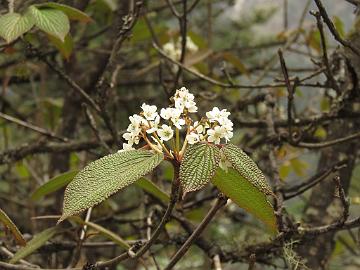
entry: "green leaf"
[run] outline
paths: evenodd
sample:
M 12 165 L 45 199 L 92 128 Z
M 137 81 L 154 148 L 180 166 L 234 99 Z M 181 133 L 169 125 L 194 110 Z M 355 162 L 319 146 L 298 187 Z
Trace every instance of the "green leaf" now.
M 13 235 L 17 243 L 21 245 L 25 245 L 26 243 L 26 242 L 21 233 L 17 227 L 13 222 L 1 208 L 0 209 L 0 223 L 2 223 L 5 227 L 9 229 Z
M 189 145 L 186 150 L 180 167 L 180 180 L 183 187 L 184 193 L 198 190 L 204 187 L 211 179 L 214 175 L 219 165 L 220 157 L 220 151 L 215 145 L 204 143 L 198 143 L 193 145 Z
M 15 13 L 9 13 L 4 15 L 0 16 L 0 36 L 5 39 L 7 43 L 9 43 L 15 40 L 23 34 L 30 30 L 33 26 L 34 22 L 32 17 L 27 15 L 27 14 L 23 16 L 21 14 Z
M 145 150 L 131 150 L 117 153 L 106 156 L 91 163 L 78 173 L 72 182 L 66 187 L 64 198 L 63 214 L 59 222 L 70 216 L 78 213 L 86 209 L 98 204 L 116 192 L 133 183 L 140 178 L 153 170 L 164 158 L 162 153 L 155 153 Z
M 50 8 L 38 8 L 34 6 L 29 6 L 29 12 L 33 18 L 36 26 L 43 31 L 50 35 L 54 36 L 58 38 L 62 41 L 64 41 L 65 37 L 69 32 L 70 28 L 69 18 L 62 11 Z
M 268 226 L 273 233 L 277 232 L 276 219 L 274 213 L 273 207 L 268 201 L 265 194 L 260 191 L 253 185 L 243 177 L 235 170 L 231 168 L 228 168 L 228 173 L 221 169 L 217 170 L 216 174 L 212 181 L 215 186 L 235 203 L 240 207 L 252 214 Z
M 78 172 L 79 171 L 70 171 L 56 176 L 41 186 L 32 194 L 31 198 L 32 200 L 37 201 L 46 195 L 47 195 L 56 191 L 64 187 L 72 181 L 75 176 Z
M 31 254 L 42 246 L 57 233 L 58 233 L 58 229 L 57 227 L 53 227 L 45 230 L 37 234 L 27 243 L 25 247 L 23 247 L 16 252 L 14 256 L 9 262 L 10 263 L 15 263 Z
M 91 17 L 89 16 L 85 13 L 77 9 L 67 5 L 55 3 L 56 2 L 47 2 L 49 3 L 45 3 L 36 5 L 38 7 L 46 7 L 56 9 L 61 11 L 67 15 L 69 19 L 76 20 L 83 22 L 88 22 L 92 21 Z
M 65 41 L 62 41 L 58 38 L 54 36 L 50 35 L 48 35 L 48 37 L 50 41 L 60 52 L 63 57 L 67 60 L 69 59 L 73 50 L 73 44 L 74 46 L 73 40 L 70 34 L 67 34 L 64 40 Z
M 345 36 L 345 31 L 344 22 L 340 19 L 341 18 L 337 16 L 333 16 L 333 22 L 335 26 L 336 29 L 342 38 L 343 37 Z
M 168 195 L 156 185 L 152 182 L 149 180 L 145 178 L 141 178 L 134 184 L 141 188 L 145 191 L 149 193 L 155 197 L 166 203 L 169 202 L 170 199 Z
M 226 144 L 222 149 L 223 152 L 226 158 L 231 164 L 234 169 L 244 178 L 252 184 L 258 189 L 262 192 L 268 195 L 274 195 L 269 184 L 268 183 L 264 175 L 253 160 L 243 151 L 235 145 L 231 144 Z

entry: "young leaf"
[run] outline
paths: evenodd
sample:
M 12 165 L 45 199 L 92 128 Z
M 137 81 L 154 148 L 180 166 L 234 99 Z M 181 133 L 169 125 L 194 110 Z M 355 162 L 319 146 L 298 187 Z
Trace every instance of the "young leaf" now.
M 43 197 L 60 189 L 70 183 L 78 172 L 79 171 L 70 171 L 56 176 L 41 186 L 32 194 L 31 199 L 35 201 L 37 201 Z
M 220 150 L 215 146 L 210 144 L 204 143 L 198 143 L 193 145 L 189 145 L 185 152 L 182 162 L 180 166 L 180 173 L 179 177 L 185 193 L 198 190 L 204 187 L 211 179 L 214 175 L 219 165 L 220 157 Z
M 56 9 L 61 11 L 67 15 L 69 19 L 76 20 L 83 22 L 90 22 L 92 19 L 85 13 L 77 9 L 70 6 L 53 2 L 50 2 L 46 3 L 35 5 L 39 7 L 44 7 Z
M 17 227 L 13 222 L 1 208 L 0 209 L 0 223 L 1 223 L 10 230 L 14 237 L 17 243 L 21 245 L 25 245 L 26 243 L 26 242 L 21 233 Z
M 242 176 L 235 170 L 231 168 L 228 168 L 228 173 L 221 169 L 217 170 L 216 174 L 212 181 L 215 186 L 235 203 L 240 207 L 252 214 L 264 223 L 270 228 L 272 232 L 276 233 L 277 229 L 276 223 L 276 219 L 274 213 L 273 207 L 268 201 L 265 194 L 260 191 L 246 179 Z
M 72 182 L 66 188 L 64 197 L 63 214 L 59 221 L 60 222 L 68 217 L 100 203 L 111 195 L 123 188 L 133 183 L 140 178 L 153 170 L 164 158 L 162 153 L 154 153 L 144 150 L 131 150 L 117 153 L 106 156 L 91 163 L 78 173 Z
M 159 187 L 149 180 L 145 178 L 141 178 L 134 184 L 141 188 L 145 191 L 149 193 L 155 197 L 166 203 L 170 200 L 169 196 L 162 190 Z
M 33 26 L 34 22 L 32 17 L 27 15 L 27 14 L 23 16 L 21 14 L 15 13 L 9 13 L 4 15 L 0 16 L 0 36 L 5 39 L 7 43 L 9 43 L 15 40 L 23 34 L 30 30 Z
M 25 247 L 23 247 L 16 252 L 13 258 L 9 259 L 11 260 L 8 262 L 13 264 L 31 254 L 42 246 L 58 232 L 58 228 L 57 227 L 53 227 L 45 230 L 37 234 L 27 243 Z
M 68 60 L 73 50 L 73 44 L 74 46 L 73 40 L 70 34 L 67 34 L 64 40 L 65 41 L 62 41 L 58 38 L 54 36 L 50 35 L 48 35 L 48 37 L 50 41 L 60 52 L 63 57 L 67 60 Z
M 58 38 L 62 41 L 64 41 L 65 37 L 69 32 L 70 28 L 69 20 L 65 13 L 59 10 L 48 8 L 38 8 L 34 6 L 29 6 L 29 12 L 33 18 L 36 26 L 43 31 L 50 35 L 52 35 Z
M 223 152 L 226 158 L 231 164 L 234 169 L 244 178 L 251 183 L 262 192 L 268 195 L 274 195 L 264 175 L 253 160 L 243 151 L 235 145 L 231 144 L 226 144 L 222 149 Z

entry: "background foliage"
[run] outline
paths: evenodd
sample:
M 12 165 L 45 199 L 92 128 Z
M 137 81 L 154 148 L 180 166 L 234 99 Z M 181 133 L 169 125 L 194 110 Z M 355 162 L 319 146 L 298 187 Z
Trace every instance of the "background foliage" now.
M 306 264 L 309 269 L 359 269 L 360 188 L 359 145 L 359 108 L 360 48 L 359 25 L 356 10 L 358 0 L 326 1 L 220 1 L 214 0 L 142 1 L 87 0 L 82 1 L 15 1 L 14 12 L 23 16 L 37 8 L 43 13 L 26 17 L 29 24 L 9 29 L 0 27 L 0 80 L 0 262 L 20 263 L 23 267 L 61 268 L 76 267 L 113 258 L 148 237 L 160 220 L 169 201 L 173 171 L 169 164 L 162 163 L 154 172 L 95 207 L 91 212 L 65 222 L 60 228 L 54 227 L 61 212 L 65 185 L 70 182 L 76 173 L 92 161 L 118 150 L 122 143 L 121 133 L 127 127 L 129 114 L 137 113 L 142 102 L 165 107 L 174 90 L 184 85 L 196 95 L 200 112 L 205 112 L 211 107 L 228 108 L 236 128 L 232 143 L 239 146 L 254 159 L 266 176 L 273 190 L 284 202 L 277 216 L 282 234 L 275 236 L 257 218 L 256 209 L 244 208 L 255 214 L 251 215 L 231 202 L 221 209 L 202 235 L 177 265 L 175 269 L 304 269 Z M 218 172 L 212 184 L 199 192 L 190 193 L 179 203 L 159 239 L 141 260 L 128 260 L 111 265 L 111 269 L 163 269 L 171 257 L 204 217 L 218 194 L 216 186 L 226 194 L 238 188 L 221 188 L 226 182 Z M 197 47 L 196 51 L 189 50 L 178 59 L 173 59 L 162 50 L 164 44 L 179 41 L 182 37 L 189 36 Z M 9 10 L 8 1 L 0 1 L 0 25 Z M 31 250 L 21 248 L 25 238 Z M 329 31 L 329 20 L 333 23 L 335 31 Z M 266 215 L 259 219 L 275 222 Z M 77 9 L 66 8 L 57 4 L 65 4 Z M 86 224 L 86 236 L 81 232 Z

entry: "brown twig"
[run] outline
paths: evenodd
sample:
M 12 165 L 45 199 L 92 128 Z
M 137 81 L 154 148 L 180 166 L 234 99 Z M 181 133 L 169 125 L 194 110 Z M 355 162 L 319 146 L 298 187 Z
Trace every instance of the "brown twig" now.
M 334 24 L 329 17 L 326 10 L 321 1 L 322 0 L 314 0 L 322 17 L 325 23 L 328 27 L 330 31 L 335 39 L 336 40 L 345 47 L 347 47 L 353 51 L 353 52 L 359 56 L 360 56 L 360 52 L 358 48 L 354 47 L 348 40 L 343 39 L 337 30 Z
M 185 254 L 192 244 L 203 231 L 207 226 L 211 220 L 212 220 L 216 213 L 220 208 L 226 204 L 227 200 L 228 199 L 222 196 L 221 195 L 216 201 L 205 217 L 191 235 L 182 246 L 171 259 L 169 263 L 164 269 L 165 270 L 169 270 L 173 268 L 176 264 Z

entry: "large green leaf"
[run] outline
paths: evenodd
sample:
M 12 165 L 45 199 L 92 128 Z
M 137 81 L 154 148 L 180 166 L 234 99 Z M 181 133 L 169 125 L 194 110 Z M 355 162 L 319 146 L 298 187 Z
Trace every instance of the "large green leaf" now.
M 35 201 L 39 200 L 40 199 L 46 195 L 50 194 L 60 189 L 70 183 L 78 172 L 79 171 L 70 171 L 56 176 L 41 186 L 32 194 L 31 199 Z
M 74 214 L 78 213 L 99 203 L 121 189 L 133 183 L 140 178 L 153 170 L 163 159 L 163 153 L 155 153 L 145 150 L 132 150 L 113 154 L 104 157 L 91 163 L 82 170 L 66 188 L 64 198 L 63 214 L 59 222 Z
M 70 6 L 53 2 L 47 2 L 49 3 L 45 3 L 36 5 L 36 6 L 41 7 L 46 7 L 55 9 L 59 10 L 63 12 L 67 15 L 69 19 L 76 20 L 84 22 L 90 22 L 91 20 L 90 16 L 89 16 L 85 13 L 77 9 Z
M 271 188 L 266 179 L 264 175 L 253 160 L 243 151 L 235 145 L 231 144 L 226 144 L 222 149 L 223 153 L 228 161 L 230 162 L 232 166 L 240 175 L 251 183 L 257 188 L 264 193 L 269 195 L 273 195 Z
M 211 179 L 214 175 L 219 165 L 220 157 L 220 151 L 215 145 L 204 143 L 198 143 L 193 145 L 189 145 L 186 150 L 180 167 L 180 180 L 183 187 L 184 193 L 198 190 L 204 187 Z
M 7 43 L 9 43 L 13 41 L 28 31 L 33 27 L 34 23 L 34 21 L 32 17 L 27 15 L 26 13 L 23 17 L 21 14 L 15 13 L 10 13 L 0 16 L 0 36 L 5 39 Z
M 58 228 L 57 227 L 53 227 L 45 230 L 37 234 L 27 243 L 25 247 L 23 247 L 17 251 L 13 257 L 9 262 L 10 263 L 15 263 L 22 259 L 31 254 L 42 246 L 58 232 Z
M 152 182 L 149 180 L 145 178 L 140 178 L 140 179 L 136 181 L 135 185 L 139 187 L 145 191 L 149 193 L 155 197 L 166 203 L 169 202 L 170 199 L 168 195 L 156 185 Z
M 18 244 L 23 245 L 27 244 L 21 233 L 17 227 L 13 222 L 1 208 L 0 209 L 0 224 L 1 222 L 4 226 L 10 230 Z
M 265 194 L 260 191 L 253 185 L 243 177 L 235 170 L 229 167 L 227 172 L 221 169 L 218 169 L 215 176 L 212 181 L 215 186 L 235 203 L 240 207 L 252 214 L 259 219 L 268 226 L 273 233 L 277 232 L 276 220 L 273 208 L 269 201 L 267 199 Z
M 29 12 L 33 18 L 36 26 L 43 31 L 50 35 L 52 35 L 58 38 L 62 41 L 64 41 L 65 37 L 69 32 L 70 26 L 69 20 L 65 13 L 59 10 L 50 8 L 38 8 L 34 6 L 29 6 Z

